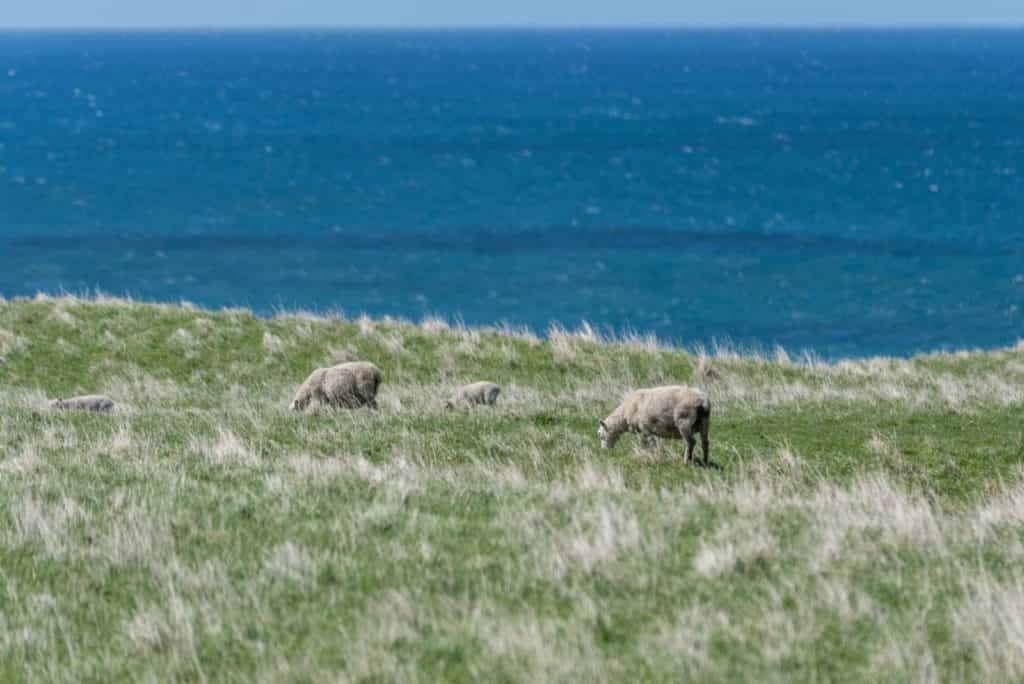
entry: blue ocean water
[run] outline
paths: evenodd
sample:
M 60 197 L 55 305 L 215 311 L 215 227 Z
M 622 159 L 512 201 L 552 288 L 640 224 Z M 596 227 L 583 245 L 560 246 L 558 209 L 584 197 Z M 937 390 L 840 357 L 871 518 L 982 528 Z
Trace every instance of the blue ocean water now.
M 1024 332 L 1024 31 L 688 31 L 448 32 L 206 33 L 0 33 L 0 295 L 98 289 L 147 299 L 250 306 L 261 312 L 296 307 L 412 317 L 435 313 L 481 325 L 504 320 L 542 330 L 552 321 L 645 331 L 685 344 L 727 339 L 739 344 L 813 350 L 828 357 L 1010 344 Z

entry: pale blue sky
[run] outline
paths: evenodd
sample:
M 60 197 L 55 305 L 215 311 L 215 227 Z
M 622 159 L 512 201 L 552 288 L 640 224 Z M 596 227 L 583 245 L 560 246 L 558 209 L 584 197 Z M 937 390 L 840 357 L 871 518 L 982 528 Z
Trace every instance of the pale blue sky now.
M 498 2 L 487 0 L 0 0 L 0 27 L 69 27 L 322 26 L 469 26 L 508 25 L 531 26 L 626 25 L 802 25 L 810 24 L 901 25 L 965 24 L 1024 25 L 1024 0 L 505 0 Z

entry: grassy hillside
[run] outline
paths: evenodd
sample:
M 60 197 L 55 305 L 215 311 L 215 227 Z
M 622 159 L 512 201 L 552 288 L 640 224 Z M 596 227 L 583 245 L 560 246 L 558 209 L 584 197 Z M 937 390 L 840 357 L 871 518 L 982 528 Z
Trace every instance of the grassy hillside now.
M 1024 677 L 1024 349 L 834 363 L 686 353 L 641 338 L 606 344 L 588 333 L 555 332 L 548 341 L 502 331 L 287 315 L 263 321 L 242 310 L 220 313 L 107 299 L 39 298 L 0 303 L 0 658 L 0 680 L 462 681 L 935 679 L 1001 680 Z M 596 424 L 632 388 L 672 382 L 698 383 L 713 396 L 712 455 L 718 470 L 682 465 L 679 442 L 647 450 L 628 435 L 610 453 L 599 449 Z M 286 412 L 291 393 L 314 367 L 352 359 L 372 359 L 385 373 L 380 412 Z M 446 413 L 442 400 L 455 383 L 491 379 L 505 386 L 498 408 Z M 111 416 L 47 412 L 45 398 L 102 391 L 120 403 Z

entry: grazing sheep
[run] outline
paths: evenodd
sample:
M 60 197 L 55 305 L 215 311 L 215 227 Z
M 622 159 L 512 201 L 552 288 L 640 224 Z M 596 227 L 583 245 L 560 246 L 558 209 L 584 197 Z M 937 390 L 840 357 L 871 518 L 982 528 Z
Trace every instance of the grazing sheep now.
M 494 383 L 485 381 L 472 383 L 459 387 L 452 398 L 447 401 L 445 405 L 448 409 L 478 405 L 494 405 L 501 391 L 501 387 Z
M 382 380 L 382 374 L 378 367 L 368 362 L 350 362 L 327 368 L 318 368 L 310 375 L 299 389 L 289 407 L 292 410 L 301 411 L 315 399 L 323 404 L 340 408 L 355 408 L 366 406 L 377 409 L 376 394 Z
M 643 443 L 650 446 L 657 437 L 684 439 L 687 443 L 685 462 L 692 462 L 695 443 L 694 433 L 700 432 L 704 464 L 710 463 L 708 438 L 711 407 L 710 400 L 702 391 L 684 386 L 665 386 L 648 389 L 641 389 L 634 392 L 608 416 L 600 421 L 598 433 L 603 448 L 608 449 L 612 448 L 621 434 L 628 432 L 641 433 Z
M 54 399 L 49 402 L 49 407 L 54 410 L 78 410 L 100 412 L 108 412 L 113 410 L 115 405 L 111 399 L 102 395 L 88 395 L 62 399 Z

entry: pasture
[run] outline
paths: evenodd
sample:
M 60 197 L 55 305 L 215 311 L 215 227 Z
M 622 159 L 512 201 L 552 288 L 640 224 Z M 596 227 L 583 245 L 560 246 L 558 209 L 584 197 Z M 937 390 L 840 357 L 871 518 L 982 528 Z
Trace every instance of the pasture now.
M 262 320 L 243 310 L 214 311 L 116 298 L 41 297 L 0 302 L 0 673 L 2 681 L 609 681 L 1008 680 L 1024 678 L 1024 348 L 826 363 L 784 354 L 674 349 L 640 336 L 607 341 L 590 330 L 553 330 L 544 338 L 506 328 L 468 329 L 431 318 L 420 323 L 293 313 Z M 630 389 L 678 382 L 702 386 L 715 402 L 710 438 L 716 469 L 683 465 L 681 442 L 661 442 L 650 450 L 628 435 L 611 451 L 600 450 L 596 425 Z M 288 412 L 290 396 L 313 368 L 356 359 L 372 360 L 384 373 L 379 410 Z M 443 405 L 456 385 L 490 379 L 503 386 L 496 406 L 450 411 Z M 47 398 L 94 392 L 106 393 L 119 404 L 111 415 L 49 411 Z

